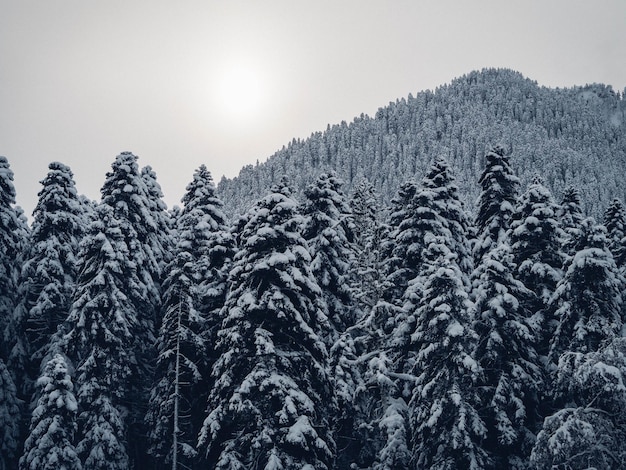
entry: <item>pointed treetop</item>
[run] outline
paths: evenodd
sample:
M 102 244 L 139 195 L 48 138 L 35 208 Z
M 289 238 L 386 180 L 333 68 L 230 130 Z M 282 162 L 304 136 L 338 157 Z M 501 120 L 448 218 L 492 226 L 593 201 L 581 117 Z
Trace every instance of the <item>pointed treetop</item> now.
M 6 157 L 0 155 L 0 205 L 5 206 L 9 206 L 15 204 L 15 199 L 16 195 L 15 188 L 13 183 L 14 179 L 14 174 Z

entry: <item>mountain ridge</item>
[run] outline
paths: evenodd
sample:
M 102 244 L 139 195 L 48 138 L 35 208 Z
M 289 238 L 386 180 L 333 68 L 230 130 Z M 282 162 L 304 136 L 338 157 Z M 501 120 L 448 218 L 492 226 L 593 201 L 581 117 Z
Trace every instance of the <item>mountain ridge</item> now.
M 613 198 L 626 199 L 626 187 L 623 176 L 626 172 L 626 100 L 610 86 L 598 84 L 560 88 L 545 87 L 513 70 L 488 68 L 466 74 L 436 88 L 398 99 L 379 109 L 373 117 L 363 114 L 346 123 L 328 125 L 325 131 L 313 132 L 307 139 L 294 139 L 263 162 L 243 167 L 238 176 L 231 179 L 223 178 L 218 185 L 219 191 L 232 215 L 243 212 L 284 174 L 289 178 L 298 196 L 321 171 L 335 170 L 345 183 L 345 190 L 350 191 L 355 181 L 364 177 L 372 182 L 384 202 L 388 202 L 402 183 L 411 178 L 420 178 L 436 156 L 445 156 L 454 169 L 460 189 L 469 209 L 473 210 L 478 191 L 477 182 L 487 150 L 496 143 L 502 145 L 511 156 L 513 167 L 524 185 L 536 174 L 540 173 L 558 200 L 565 186 L 573 184 L 580 188 L 585 212 L 598 218 Z

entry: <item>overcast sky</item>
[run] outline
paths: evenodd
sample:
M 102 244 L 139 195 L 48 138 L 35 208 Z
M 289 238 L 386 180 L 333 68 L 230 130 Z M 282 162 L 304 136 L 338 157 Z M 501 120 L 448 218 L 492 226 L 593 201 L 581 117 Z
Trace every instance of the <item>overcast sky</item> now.
M 290 141 L 364 113 L 371 115 L 390 101 L 436 87 L 473 70 L 488 67 L 509 67 L 545 86 L 560 87 L 598 82 L 609 84 L 621 92 L 626 85 L 626 0 L 561 0 L 383 1 L 359 0 L 273 1 L 49 0 L 0 0 L 0 155 L 6 155 L 14 172 L 19 204 L 31 213 L 49 162 L 60 161 L 73 167 L 79 192 L 96 199 L 114 156 L 127 149 L 140 157 L 139 164 L 154 167 L 170 207 L 178 203 L 195 169 L 204 162 L 216 178 L 235 176 L 243 165 L 263 160 Z

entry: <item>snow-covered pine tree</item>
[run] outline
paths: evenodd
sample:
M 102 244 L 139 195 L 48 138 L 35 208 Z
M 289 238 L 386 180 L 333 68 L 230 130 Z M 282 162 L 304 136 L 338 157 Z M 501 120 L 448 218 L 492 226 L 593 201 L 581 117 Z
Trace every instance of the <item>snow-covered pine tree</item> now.
M 150 428 L 151 453 L 159 463 L 171 462 L 173 467 L 178 464 L 189 466 L 197 454 L 195 449 L 197 436 L 200 430 L 209 391 L 212 387 L 209 377 L 215 358 L 216 331 L 221 323 L 219 311 L 225 301 L 227 275 L 234 252 L 234 241 L 227 229 L 221 201 L 216 195 L 210 172 L 202 165 L 194 174 L 194 179 L 188 186 L 183 201 L 185 206 L 178 220 L 176 231 L 178 238 L 174 258 L 167 268 L 163 288 L 163 321 L 157 343 L 158 356 L 155 385 L 152 390 L 147 420 Z
M 409 180 L 400 186 L 395 197 L 391 200 L 391 208 L 387 224 L 389 228 L 385 237 L 381 240 L 382 268 L 382 296 L 385 301 L 399 306 L 410 280 L 416 278 L 421 261 L 422 239 L 422 233 L 418 226 L 419 220 L 415 203 L 415 196 L 419 190 L 418 184 L 414 180 Z
M 563 249 L 566 255 L 570 256 L 574 254 L 572 247 L 574 240 L 579 237 L 581 224 L 584 218 L 581 205 L 580 193 L 576 187 L 569 185 L 563 192 L 562 198 L 559 210 L 559 221 L 562 228 L 564 237 L 563 243 Z
M 132 447 L 129 452 L 132 461 L 139 462 L 144 459 L 147 451 L 146 445 L 145 411 L 153 381 L 156 353 L 154 349 L 159 321 L 161 267 L 165 258 L 164 249 L 159 231 L 159 223 L 155 218 L 153 210 L 159 211 L 163 208 L 155 201 L 149 202 L 154 198 L 158 198 L 158 187 L 153 183 L 150 193 L 138 168 L 138 157 L 129 152 L 124 152 L 116 157 L 101 189 L 102 203 L 112 208 L 114 216 L 119 222 L 129 259 L 135 266 L 137 277 L 141 284 L 139 289 L 125 289 L 134 307 L 136 320 L 139 326 L 133 336 L 133 352 L 137 357 L 139 367 L 136 374 L 131 377 L 132 393 L 127 397 L 134 405 L 130 406 L 129 427 L 130 442 Z M 144 177 L 156 184 L 150 171 Z
M 17 322 L 16 342 L 12 356 L 12 364 L 20 364 L 19 370 L 24 374 L 19 379 L 25 397 L 28 401 L 32 392 L 31 386 L 41 373 L 42 360 L 47 353 L 48 344 L 58 327 L 66 318 L 70 307 L 78 273 L 78 260 L 79 242 L 88 222 L 85 219 L 83 206 L 78 197 L 70 168 L 60 162 L 54 162 L 49 165 L 49 172 L 43 180 L 38 202 L 34 210 L 30 236 L 26 247 L 18 291 L 19 303 L 16 309 L 15 317 Z
M 151 244 L 151 248 L 159 264 L 159 270 L 161 274 L 172 258 L 174 241 L 171 233 L 171 229 L 173 225 L 166 204 L 163 199 L 163 193 L 160 185 L 157 180 L 156 172 L 149 165 L 141 168 L 141 177 L 146 187 L 147 205 L 156 228 L 155 237 L 148 238 Z
M 364 314 L 374 306 L 380 297 L 380 246 L 381 232 L 379 198 L 371 182 L 364 178 L 360 178 L 353 186 L 353 190 L 349 202 L 353 217 L 355 238 L 356 260 L 352 283 L 360 311 Z
M 334 332 L 333 337 L 328 340 L 329 347 L 349 326 L 355 324 L 356 316 L 352 290 L 349 285 L 350 271 L 354 255 L 351 245 L 354 237 L 353 228 L 350 221 L 351 210 L 341 189 L 342 183 L 334 172 L 321 174 L 316 181 L 305 190 L 306 199 L 302 206 L 302 213 L 304 217 L 303 235 L 308 244 L 312 260 L 311 269 L 321 288 L 328 310 L 328 317 Z
M 615 259 L 618 268 L 626 266 L 626 209 L 623 203 L 618 199 L 614 199 L 606 210 L 604 217 L 604 221 L 607 231 L 608 246 Z
M 429 245 L 426 255 L 430 265 L 429 274 L 424 285 L 423 300 L 417 314 L 416 328 L 410 338 L 416 353 L 416 360 L 412 373 L 416 379 L 409 406 L 409 412 L 412 434 L 412 446 L 413 466 L 417 468 L 440 469 L 462 468 L 467 469 L 484 469 L 489 463 L 489 458 L 481 443 L 486 436 L 486 426 L 478 412 L 479 400 L 476 390 L 483 371 L 473 356 L 478 337 L 471 324 L 470 310 L 472 306 L 462 282 L 462 274 L 456 263 L 455 255 L 451 253 L 441 239 L 434 238 Z
M 14 344 L 15 333 L 14 312 L 17 302 L 16 298 L 23 246 L 26 240 L 28 229 L 25 219 L 21 210 L 15 207 L 15 189 L 13 183 L 13 173 L 6 158 L 0 155 L 0 339 L 0 357 L 7 365 L 10 352 Z
M 478 384 L 481 402 L 481 414 L 487 427 L 487 436 L 484 442 L 484 447 L 492 457 L 496 468 L 520 469 L 524 467 L 534 442 L 533 432 L 537 426 L 538 397 L 543 379 L 543 368 L 535 349 L 537 332 L 531 322 L 530 315 L 525 309 L 528 303 L 525 299 L 535 296 L 514 275 L 515 266 L 508 245 L 500 245 L 483 257 L 474 274 L 473 296 L 475 300 L 474 313 L 474 328 L 478 335 L 475 357 L 482 368 L 483 374 Z
M 17 390 L 12 377 L 5 365 L 4 361 L 0 358 L 0 470 L 9 470 L 16 467 L 18 457 L 16 453 L 20 444 L 20 435 L 21 403 L 17 397 Z
M 468 216 L 463 203 L 460 199 L 458 187 L 455 182 L 455 178 L 446 159 L 440 156 L 435 159 L 428 172 L 422 180 L 422 187 L 434 191 L 433 208 L 441 218 L 443 226 L 450 232 L 450 239 L 448 248 L 457 255 L 457 264 L 463 273 L 469 278 L 474 266 L 470 241 L 473 237 L 473 227 Z
M 78 403 L 73 392 L 73 385 L 66 361 L 62 354 L 56 353 L 45 365 L 41 376 L 37 381 L 36 385 L 39 390 L 39 398 L 33 411 L 30 426 L 30 430 L 24 446 L 24 452 L 19 465 L 20 470 L 43 470 L 50 469 L 81 470 L 82 466 L 74 445 L 74 439 L 77 428 Z
M 220 356 L 213 369 L 214 386 L 209 397 L 208 414 L 199 438 L 199 445 L 215 469 L 265 469 L 270 470 L 303 468 L 332 469 L 336 451 L 332 435 L 334 403 L 326 348 L 321 337 L 330 326 L 324 313 L 320 290 L 310 269 L 310 257 L 307 244 L 300 234 L 301 217 L 297 212 L 297 204 L 289 195 L 289 190 L 284 186 L 276 187 L 249 212 L 239 238 L 244 242 L 236 255 L 230 278 L 232 283 L 223 311 L 224 318 L 217 345 Z
M 597 351 L 587 353 L 567 352 L 560 357 L 558 367 L 554 377 L 553 398 L 566 406 L 545 419 L 543 428 L 539 434 L 530 459 L 531 466 L 536 469 L 553 468 L 626 468 L 626 338 L 618 337 Z
M 544 185 L 540 177 L 536 177 L 520 198 L 512 218 L 510 236 L 511 249 L 518 279 L 537 296 L 538 304 L 530 306 L 530 314 L 534 314 L 539 309 L 545 308 L 557 285 L 562 276 L 561 268 L 565 259 L 560 247 L 564 236 L 558 222 L 558 206 L 554 203 L 551 193 Z
M 136 263 L 131 260 L 125 240 L 129 233 L 123 231 L 111 208 L 106 203 L 97 208 L 98 219 L 90 225 L 81 244 L 80 268 L 75 295 L 67 320 L 60 331 L 61 337 L 58 341 L 59 349 L 66 354 L 76 368 L 75 380 L 79 405 L 79 428 L 76 448 L 85 469 L 128 469 L 129 465 L 126 419 L 132 406 L 138 405 L 130 400 L 133 385 L 131 380 L 138 372 L 140 359 L 135 346 L 136 337 L 143 326 L 137 317 L 137 306 L 134 300 L 140 298 L 145 285 L 138 279 Z
M 497 145 L 486 154 L 486 166 L 479 180 L 480 185 L 482 190 L 478 199 L 478 209 L 476 221 L 477 240 L 474 250 L 474 258 L 477 264 L 484 255 L 506 240 L 515 206 L 519 184 L 519 180 L 514 174 L 509 162 L 509 157 L 501 146 Z
M 549 359 L 552 364 L 558 364 L 560 355 L 568 351 L 587 353 L 596 351 L 606 342 L 611 340 L 620 333 L 622 326 L 621 308 L 623 283 L 608 247 L 605 227 L 596 225 L 594 219 L 588 218 L 583 221 L 578 242 L 578 250 L 565 266 L 565 275 L 558 285 L 550 302 L 549 310 L 551 315 L 549 320 L 556 324 L 550 346 Z

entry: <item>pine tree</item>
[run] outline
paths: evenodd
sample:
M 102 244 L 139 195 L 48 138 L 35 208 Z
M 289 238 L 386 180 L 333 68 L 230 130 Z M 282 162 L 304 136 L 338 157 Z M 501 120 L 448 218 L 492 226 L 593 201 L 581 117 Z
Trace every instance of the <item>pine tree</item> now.
M 478 211 L 476 220 L 477 240 L 474 252 L 474 258 L 477 264 L 484 255 L 506 240 L 516 202 L 519 180 L 514 174 L 509 162 L 509 157 L 504 154 L 504 148 L 495 145 L 486 155 L 486 166 L 479 180 L 480 185 L 482 190 L 478 200 Z
M 468 276 L 472 273 L 473 267 L 470 240 L 473 236 L 473 228 L 459 195 L 459 191 L 450 167 L 446 159 L 442 157 L 437 157 L 422 182 L 423 188 L 434 191 L 433 208 L 441 218 L 444 228 L 450 232 L 450 244 L 449 248 L 457 257 L 457 263 L 462 273 Z
M 581 206 L 580 194 L 577 188 L 570 185 L 564 189 L 559 212 L 560 224 L 563 230 L 563 250 L 567 256 L 573 255 L 572 248 L 573 243 L 580 235 L 580 230 L 582 222 L 584 218 Z
M 0 336 L 3 340 L 0 344 L 0 359 L 4 360 L 6 364 L 15 341 L 15 325 L 13 316 L 17 301 L 16 297 L 19 272 L 21 268 L 21 257 L 28 230 L 24 217 L 20 209 L 15 207 L 15 189 L 13 183 L 13 173 L 6 158 L 0 155 Z
M 420 228 L 421 217 L 417 214 L 417 210 L 415 197 L 419 190 L 417 182 L 410 180 L 401 185 L 391 203 L 392 204 L 388 222 L 389 229 L 386 237 L 382 239 L 381 248 L 382 252 L 383 286 L 382 296 L 385 301 L 395 305 L 400 305 L 403 296 L 410 281 L 416 277 L 421 263 L 421 253 L 423 246 L 423 234 Z
M 626 464 L 626 367 L 626 338 L 619 337 L 606 344 L 600 350 L 586 353 L 568 352 L 561 356 L 552 381 L 552 395 L 556 402 L 566 405 L 547 417 L 533 449 L 530 461 L 533 468 L 623 468 Z
M 585 219 L 582 224 L 581 235 L 578 244 L 579 249 L 565 267 L 566 273 L 557 287 L 550 304 L 551 319 L 556 325 L 550 346 L 549 359 L 553 364 L 557 364 L 561 354 L 567 351 L 582 352 L 596 352 L 602 344 L 618 335 L 622 326 L 621 310 L 623 284 L 612 256 L 607 246 L 606 233 L 604 227 L 596 225 L 593 219 Z
M 18 450 L 20 429 L 19 429 L 21 414 L 21 404 L 17 397 L 17 391 L 12 377 L 5 365 L 4 361 L 0 357 L 0 470 L 8 470 L 14 468 L 17 461 L 16 451 Z
M 431 260 L 430 273 L 424 287 L 423 300 L 417 314 L 416 328 L 411 337 L 412 345 L 416 352 L 416 362 L 414 366 L 415 385 L 409 405 L 409 414 L 412 432 L 412 443 L 413 465 L 417 468 L 442 469 L 456 468 L 477 469 L 485 468 L 489 462 L 487 454 L 480 444 L 486 434 L 486 427 L 477 410 L 479 403 L 476 387 L 483 372 L 473 355 L 478 338 L 471 324 L 470 311 L 471 303 L 462 283 L 462 275 L 453 255 L 439 239 L 429 245 L 427 257 Z
M 129 431 L 131 445 L 130 454 L 132 462 L 140 462 L 145 458 L 146 448 L 144 448 L 148 431 L 145 427 L 145 403 L 149 402 L 150 389 L 153 381 L 156 353 L 154 349 L 159 321 L 161 268 L 165 259 L 158 220 L 155 220 L 154 209 L 164 212 L 157 206 L 158 188 L 151 172 L 147 172 L 143 178 L 139 171 L 136 156 L 129 152 L 124 152 L 116 157 L 101 189 L 102 203 L 112 208 L 114 216 L 119 222 L 129 259 L 135 266 L 140 285 L 137 289 L 125 289 L 134 307 L 138 328 L 134 333 L 132 350 L 138 359 L 139 369 L 131 378 L 132 393 L 128 398 L 134 405 L 130 407 Z M 151 190 L 146 186 L 145 179 L 152 181 Z
M 76 367 L 76 381 L 80 413 L 77 451 L 85 469 L 124 469 L 129 467 L 126 417 L 130 406 L 137 406 L 130 400 L 132 389 L 131 378 L 137 375 L 140 366 L 135 344 L 138 331 L 142 326 L 137 317 L 136 305 L 132 300 L 139 298 L 143 285 L 137 275 L 137 267 L 130 257 L 125 241 L 125 235 L 110 206 L 102 205 L 97 208 L 99 219 L 91 224 L 81 245 L 81 266 L 73 302 L 66 322 L 60 332 L 62 336 L 58 341 L 59 349 L 64 352 Z
M 44 366 L 42 375 L 37 381 L 37 386 L 40 391 L 38 400 L 31 419 L 29 435 L 25 443 L 23 456 L 20 460 L 20 470 L 41 470 L 54 469 L 81 470 L 82 466 L 73 443 L 77 427 L 77 421 L 78 404 L 73 392 L 73 385 L 65 358 L 60 354 L 55 354 Z
M 302 211 L 304 218 L 303 236 L 308 243 L 312 260 L 311 269 L 321 288 L 328 310 L 328 316 L 336 335 L 331 342 L 337 339 L 337 335 L 342 333 L 355 323 L 356 317 L 352 291 L 348 283 L 353 254 L 350 244 L 354 234 L 349 219 L 351 212 L 341 188 L 342 184 L 334 172 L 320 175 L 314 184 L 310 185 L 305 192 L 306 198 Z
M 487 426 L 487 437 L 483 446 L 491 453 L 497 468 L 523 468 L 534 440 L 533 432 L 537 424 L 538 397 L 543 380 L 541 363 L 535 349 L 537 332 L 526 308 L 526 299 L 534 295 L 514 275 L 514 267 L 510 250 L 506 245 L 501 245 L 484 256 L 476 271 L 474 283 L 475 313 L 474 327 L 479 337 L 475 355 L 484 373 L 479 384 L 482 404 L 481 413 Z
M 49 341 L 68 314 L 78 273 L 78 246 L 87 222 L 84 217 L 84 210 L 78 197 L 70 168 L 58 162 L 54 162 L 49 165 L 49 171 L 45 179 L 41 182 L 43 186 L 39 194 L 39 200 L 33 214 L 33 221 L 24 259 L 18 292 L 20 301 L 16 309 L 17 333 L 13 356 L 15 360 L 12 364 L 20 364 L 19 369 L 26 375 L 20 379 L 26 397 L 30 397 L 31 385 L 39 377 L 42 360 L 46 354 Z
M 275 188 L 248 213 L 239 238 L 244 242 L 236 256 L 231 274 L 231 285 L 223 311 L 224 319 L 218 335 L 218 349 L 220 356 L 213 369 L 214 386 L 209 396 L 208 413 L 199 440 L 199 446 L 207 455 L 208 461 L 218 469 L 248 468 L 253 469 L 332 468 L 335 452 L 331 431 L 334 402 L 327 364 L 329 359 L 321 336 L 329 327 L 320 299 L 321 292 L 309 267 L 310 259 L 306 242 L 298 232 L 302 220 L 296 211 L 297 206 L 285 186 Z
M 562 276 L 561 268 L 564 260 L 560 245 L 564 237 L 558 222 L 558 207 L 553 201 L 551 193 L 543 184 L 540 178 L 536 178 L 521 197 L 514 213 L 511 225 L 510 239 L 514 263 L 517 268 L 517 278 L 523 282 L 525 286 L 535 293 L 538 301 L 535 305 L 529 305 L 531 315 L 546 306 Z
M 178 239 L 174 258 L 166 270 L 167 274 L 163 286 L 163 321 L 157 343 L 158 356 L 155 386 L 152 390 L 147 418 L 150 427 L 151 453 L 160 462 L 172 462 L 173 466 L 180 464 L 189 466 L 196 456 L 195 441 L 200 429 L 208 392 L 212 387 L 209 377 L 215 357 L 213 349 L 216 339 L 216 330 L 221 322 L 219 310 L 223 305 L 226 292 L 226 277 L 234 251 L 234 242 L 227 230 L 221 202 L 216 196 L 211 176 L 206 167 L 202 166 L 196 172 L 184 198 L 185 208 L 178 220 Z
M 353 216 L 356 249 L 357 253 L 352 283 L 356 296 L 359 309 L 363 314 L 371 309 L 376 303 L 380 297 L 380 243 L 381 235 L 379 198 L 372 184 L 367 179 L 361 178 L 353 186 L 353 191 L 349 201 Z
M 604 221 L 607 231 L 608 246 L 615 259 L 617 266 L 621 268 L 625 265 L 626 261 L 626 209 L 623 203 L 618 199 L 614 199 L 605 212 Z
M 147 204 L 152 219 L 156 228 L 155 237 L 149 237 L 148 239 L 151 245 L 151 249 L 155 256 L 159 264 L 159 275 L 163 272 L 168 263 L 171 261 L 173 250 L 173 239 L 171 233 L 171 229 L 173 225 L 168 211 L 167 206 L 163 200 L 163 195 L 161 187 L 157 180 L 156 172 L 149 165 L 141 169 L 141 177 L 146 188 Z

